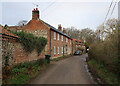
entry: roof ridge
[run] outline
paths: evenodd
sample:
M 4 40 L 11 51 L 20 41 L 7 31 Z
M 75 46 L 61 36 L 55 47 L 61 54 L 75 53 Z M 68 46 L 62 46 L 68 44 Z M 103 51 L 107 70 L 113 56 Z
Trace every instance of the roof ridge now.
M 40 19 L 40 20 L 53 30 L 69 38 L 72 39 L 71 37 L 70 37 L 66 34 L 61 31 L 60 31 L 51 25 Z

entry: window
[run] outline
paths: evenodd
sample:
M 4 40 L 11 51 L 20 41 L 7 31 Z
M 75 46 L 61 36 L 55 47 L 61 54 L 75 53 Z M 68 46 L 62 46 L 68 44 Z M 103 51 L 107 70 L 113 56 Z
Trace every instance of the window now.
M 66 53 L 66 47 L 64 47 L 64 53 Z
M 57 47 L 57 51 L 59 55 L 59 47 Z
M 54 46 L 54 56 L 56 53 L 56 46 Z
M 63 41 L 63 36 L 61 36 L 61 41 Z
M 77 50 L 77 46 L 76 44 L 76 48 Z
M 56 32 L 54 32 L 54 40 L 56 40 Z
M 17 32 L 22 32 L 22 30 L 17 30 Z
M 71 38 L 70 40 L 70 45 L 71 43 Z
M 59 39 L 59 32 L 58 35 L 57 34 L 58 37 L 58 41 Z
M 66 38 L 66 43 L 68 43 L 68 38 Z
M 63 55 L 63 47 L 61 47 L 61 52 Z

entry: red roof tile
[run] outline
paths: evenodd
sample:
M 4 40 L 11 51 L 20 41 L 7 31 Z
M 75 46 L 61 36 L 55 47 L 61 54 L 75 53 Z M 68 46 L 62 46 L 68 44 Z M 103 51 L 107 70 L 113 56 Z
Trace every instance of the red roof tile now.
M 81 40 L 75 39 L 73 37 L 73 41 L 76 41 L 81 42 Z
M 19 36 L 16 36 L 11 33 L 5 29 L 4 28 L 1 24 L 0 27 L 0 33 L 10 36 L 19 38 L 17 37 Z

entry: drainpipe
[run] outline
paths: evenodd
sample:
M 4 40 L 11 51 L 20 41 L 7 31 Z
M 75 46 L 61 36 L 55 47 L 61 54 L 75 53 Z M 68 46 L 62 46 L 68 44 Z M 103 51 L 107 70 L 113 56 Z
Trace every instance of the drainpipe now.
M 51 28 L 50 30 L 50 56 L 51 54 Z

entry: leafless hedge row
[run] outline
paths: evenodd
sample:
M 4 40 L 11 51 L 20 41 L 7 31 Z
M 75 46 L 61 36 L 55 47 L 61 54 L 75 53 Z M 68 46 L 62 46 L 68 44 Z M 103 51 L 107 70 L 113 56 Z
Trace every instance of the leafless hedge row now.
M 113 22 L 115 21 L 111 22 L 111 24 L 107 24 L 109 25 L 109 29 L 107 25 L 106 25 L 107 26 L 103 28 L 106 28 L 110 31 L 106 32 L 104 30 L 105 34 L 104 32 L 105 35 L 106 33 L 104 41 L 94 44 L 91 44 L 89 50 L 89 54 L 90 58 L 94 58 L 96 61 L 105 63 L 105 66 L 106 64 L 109 68 L 110 66 L 110 69 L 115 71 L 116 70 L 117 72 L 118 62 L 118 53 L 119 55 L 118 50 L 118 38 L 119 40 L 118 35 L 118 23 Z

